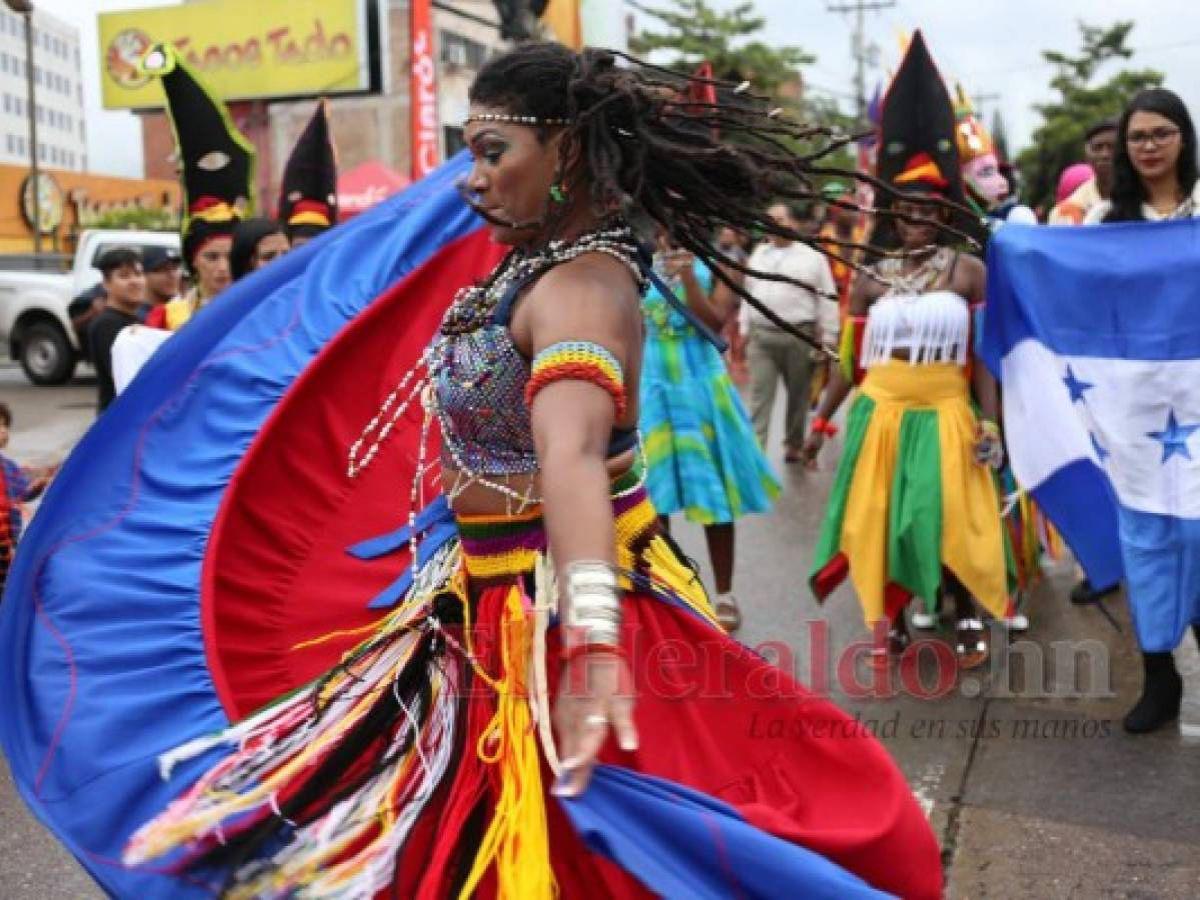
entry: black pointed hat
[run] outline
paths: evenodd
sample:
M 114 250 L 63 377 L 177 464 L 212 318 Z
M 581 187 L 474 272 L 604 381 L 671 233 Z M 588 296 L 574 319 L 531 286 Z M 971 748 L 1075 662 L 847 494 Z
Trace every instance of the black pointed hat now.
M 956 118 L 950 95 L 930 55 L 922 34 L 919 30 L 914 33 L 905 56 L 883 99 L 881 116 L 877 174 L 881 180 L 907 191 L 931 191 L 957 198 L 961 197 L 961 177 L 956 141 Z
M 290 236 L 297 234 L 313 236 L 335 225 L 337 218 L 337 177 L 336 154 L 329 127 L 326 101 L 322 99 L 298 140 L 288 160 L 283 173 L 277 217 L 284 223 Z
M 224 104 L 209 91 L 173 48 L 165 44 L 155 44 L 144 54 L 139 66 L 140 70 L 161 80 L 180 159 L 184 198 L 184 210 L 181 228 L 185 261 L 189 264 L 202 245 L 212 237 L 231 234 L 238 219 L 253 214 L 256 155 L 253 145 L 240 133 L 232 121 Z

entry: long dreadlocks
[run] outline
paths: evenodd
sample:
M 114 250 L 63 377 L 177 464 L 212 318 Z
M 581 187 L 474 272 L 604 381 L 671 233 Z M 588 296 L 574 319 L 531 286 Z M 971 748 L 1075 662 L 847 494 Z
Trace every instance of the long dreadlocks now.
M 772 221 L 765 209 L 778 200 L 809 202 L 821 199 L 815 177 L 827 175 L 868 183 L 888 197 L 895 189 L 867 175 L 823 164 L 827 157 L 855 139 L 826 127 L 797 124 L 770 107 L 768 99 L 748 92 L 745 85 L 676 73 L 613 51 L 588 48 L 578 54 L 555 42 L 526 43 L 484 65 L 470 91 L 470 101 L 543 120 L 567 120 L 567 137 L 562 143 L 563 160 L 574 153 L 585 162 L 594 206 L 602 215 L 645 216 L 667 231 L 674 242 L 704 262 L 723 283 L 777 325 L 807 342 L 811 340 L 778 318 L 743 288 L 739 274 L 765 280 L 784 281 L 813 291 L 813 286 L 784 275 L 758 271 L 721 251 L 712 238 L 725 225 L 745 233 L 773 234 L 803 243 L 862 272 L 863 268 L 842 253 L 866 246 L 822 239 Z M 906 218 L 889 209 L 863 209 L 869 213 Z M 804 153 L 794 149 L 797 142 L 814 148 Z M 716 93 L 717 101 L 693 98 Z M 543 140 L 551 130 L 543 127 Z

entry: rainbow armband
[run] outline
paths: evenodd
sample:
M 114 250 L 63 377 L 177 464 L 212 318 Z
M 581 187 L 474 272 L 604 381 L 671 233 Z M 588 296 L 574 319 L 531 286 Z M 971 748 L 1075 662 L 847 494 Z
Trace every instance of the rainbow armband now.
M 525 391 L 526 405 L 531 405 L 539 392 L 553 382 L 565 380 L 587 381 L 597 385 L 610 394 L 614 402 L 616 419 L 623 417 L 627 406 L 622 367 L 614 355 L 601 345 L 587 341 L 568 341 L 557 343 L 545 348 L 535 356 L 531 366 L 531 375 Z

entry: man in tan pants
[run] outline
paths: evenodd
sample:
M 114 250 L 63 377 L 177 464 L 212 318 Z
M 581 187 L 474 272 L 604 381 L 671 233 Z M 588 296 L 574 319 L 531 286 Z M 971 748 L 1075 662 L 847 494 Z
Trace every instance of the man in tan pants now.
M 751 416 L 759 440 L 765 450 L 778 381 L 783 380 L 787 400 L 784 436 L 785 462 L 799 462 L 805 437 L 810 388 L 814 364 L 813 349 L 744 303 L 740 312 L 742 333 L 748 336 L 747 356 L 751 385 Z M 751 254 L 749 266 L 763 272 L 785 275 L 809 287 L 748 277 L 745 288 L 778 317 L 825 346 L 836 346 L 839 328 L 839 313 L 834 282 L 826 256 L 808 245 L 772 235 Z M 780 203 L 769 208 L 768 215 L 780 226 L 798 230 L 799 222 L 787 205 Z

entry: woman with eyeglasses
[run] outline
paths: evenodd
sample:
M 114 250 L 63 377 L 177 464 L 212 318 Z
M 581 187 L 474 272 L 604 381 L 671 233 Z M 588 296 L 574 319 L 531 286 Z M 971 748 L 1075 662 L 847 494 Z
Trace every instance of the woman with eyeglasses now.
M 1197 193 L 1198 170 L 1196 133 L 1186 106 L 1176 94 L 1162 87 L 1141 91 L 1130 103 L 1119 121 L 1112 190 L 1109 200 L 1095 205 L 1085 218 L 1085 223 L 1175 219 L 1196 216 L 1200 199 Z
M 1141 91 L 1125 109 L 1118 126 L 1111 198 L 1091 209 L 1084 224 L 1177 219 L 1200 216 L 1200 180 L 1198 174 L 1196 129 L 1185 105 L 1176 94 L 1160 87 Z M 1126 732 L 1143 733 L 1153 731 L 1179 718 L 1183 686 L 1172 652 L 1143 652 L 1144 683 L 1141 697 L 1122 722 Z M 1200 625 L 1193 625 L 1193 633 L 1200 644 Z

